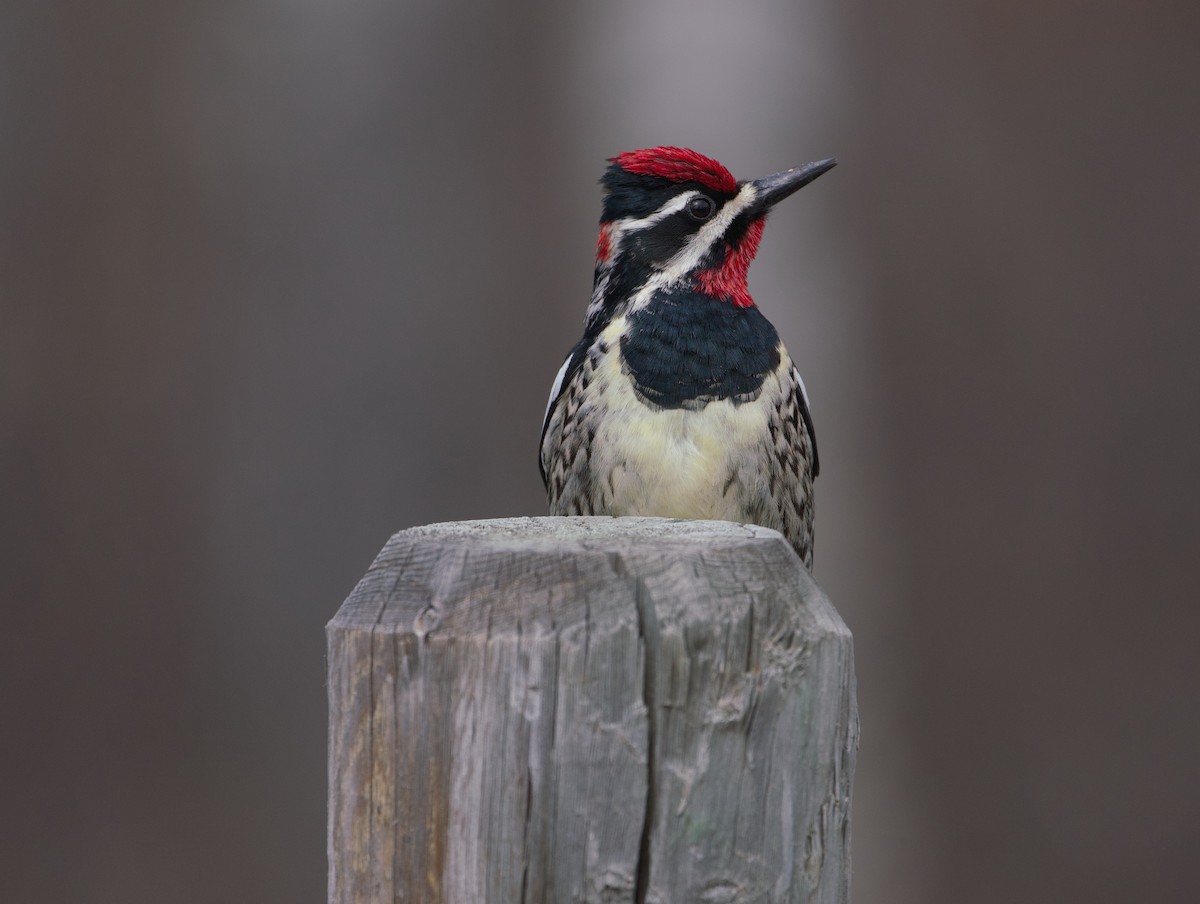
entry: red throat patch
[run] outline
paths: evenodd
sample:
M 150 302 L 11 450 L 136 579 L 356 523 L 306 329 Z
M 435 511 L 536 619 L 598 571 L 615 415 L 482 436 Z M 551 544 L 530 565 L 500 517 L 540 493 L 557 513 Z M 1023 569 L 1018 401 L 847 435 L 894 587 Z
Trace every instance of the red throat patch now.
M 733 303 L 736 307 L 747 308 L 754 304 L 748 290 L 748 270 L 757 252 L 765 224 L 765 218 L 761 216 L 750 224 L 741 241 L 736 248 L 726 245 L 726 258 L 719 267 L 701 271 L 697 275 L 697 287 L 703 293 Z
M 662 177 L 675 182 L 694 181 L 716 192 L 730 194 L 737 192 L 737 183 L 732 174 L 720 162 L 691 150 L 668 146 L 658 147 L 625 152 L 614 157 L 610 160 L 631 173 Z

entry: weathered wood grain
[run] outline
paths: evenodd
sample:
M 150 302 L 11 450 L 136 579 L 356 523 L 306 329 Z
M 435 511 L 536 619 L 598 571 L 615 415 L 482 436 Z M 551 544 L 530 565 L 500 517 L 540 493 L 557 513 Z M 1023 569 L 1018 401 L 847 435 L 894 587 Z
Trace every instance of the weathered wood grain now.
M 849 803 L 858 729 L 850 633 L 781 535 L 767 529 L 730 523 L 598 518 L 527 518 L 431 525 L 402 532 L 392 538 L 328 627 L 330 720 L 329 902 L 491 902 L 658 902 L 846 902 L 849 888 Z

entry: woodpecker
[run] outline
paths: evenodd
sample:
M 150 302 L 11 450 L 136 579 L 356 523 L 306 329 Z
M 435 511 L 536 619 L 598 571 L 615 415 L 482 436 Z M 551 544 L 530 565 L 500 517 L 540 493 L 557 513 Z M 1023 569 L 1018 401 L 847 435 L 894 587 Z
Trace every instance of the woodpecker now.
M 837 164 L 830 158 L 755 180 L 739 181 L 719 162 L 691 150 L 665 146 L 627 152 L 611 158 L 601 181 L 604 193 L 592 292 L 582 339 L 570 351 L 553 384 L 543 422 L 539 463 L 552 515 L 639 515 L 748 522 L 780 530 L 811 571 L 813 558 L 813 483 L 820 467 L 806 387 L 775 329 L 754 303 L 747 288 L 747 272 L 759 246 L 767 214 L 772 207 Z

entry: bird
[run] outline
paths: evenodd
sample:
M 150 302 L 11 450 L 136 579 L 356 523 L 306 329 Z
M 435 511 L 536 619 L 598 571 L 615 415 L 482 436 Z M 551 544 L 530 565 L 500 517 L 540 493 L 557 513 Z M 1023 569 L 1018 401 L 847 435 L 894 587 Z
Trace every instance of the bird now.
M 570 351 L 553 383 L 543 421 L 539 462 L 551 514 L 631 516 L 726 520 L 769 527 L 782 533 L 810 572 L 813 566 L 814 481 L 820 471 L 816 440 L 806 386 L 777 332 L 752 299 L 747 285 L 748 269 L 758 250 L 768 212 L 778 203 L 837 165 L 833 157 L 757 179 L 739 181 L 718 161 L 686 148 L 660 146 L 625 152 L 611 158 L 601 180 L 603 200 L 591 298 L 586 310 L 583 336 Z

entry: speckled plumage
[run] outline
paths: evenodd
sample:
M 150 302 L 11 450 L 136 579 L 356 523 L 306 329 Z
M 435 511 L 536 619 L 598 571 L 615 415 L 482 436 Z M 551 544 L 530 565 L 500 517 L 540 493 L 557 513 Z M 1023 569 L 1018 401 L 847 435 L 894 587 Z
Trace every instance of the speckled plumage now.
M 744 280 L 769 206 L 833 165 L 831 160 L 755 182 L 734 183 L 720 164 L 689 151 L 661 147 L 616 157 L 604 181 L 607 190 L 593 294 L 583 338 L 570 353 L 551 394 L 543 426 L 540 461 L 552 515 L 639 515 L 748 522 L 780 530 L 810 569 L 813 549 L 813 484 L 819 465 L 807 398 L 797 372 L 776 332 L 750 299 Z M 621 161 L 637 161 L 632 173 Z

